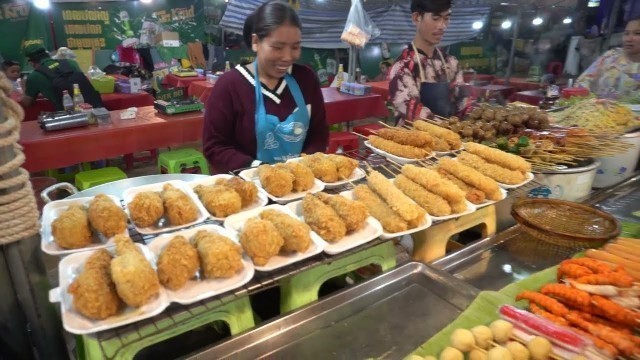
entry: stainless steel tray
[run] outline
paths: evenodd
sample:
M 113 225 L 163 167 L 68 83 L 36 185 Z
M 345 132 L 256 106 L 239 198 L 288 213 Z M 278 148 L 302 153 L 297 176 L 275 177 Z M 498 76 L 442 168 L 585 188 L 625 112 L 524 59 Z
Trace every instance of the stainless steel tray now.
M 410 353 L 458 316 L 476 297 L 478 290 L 443 272 L 420 263 L 412 262 L 358 285 L 319 301 L 291 314 L 284 315 L 258 328 L 189 356 L 188 359 L 219 359 L 223 358 L 244 359 L 276 358 L 281 359 L 399 359 Z

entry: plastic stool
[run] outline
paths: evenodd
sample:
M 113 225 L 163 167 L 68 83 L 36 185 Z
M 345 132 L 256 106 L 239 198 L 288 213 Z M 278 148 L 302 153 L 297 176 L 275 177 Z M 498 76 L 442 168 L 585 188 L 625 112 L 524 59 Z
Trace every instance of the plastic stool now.
M 169 173 L 173 174 L 186 172 L 188 171 L 182 171 L 189 168 L 199 168 L 200 173 L 208 175 L 210 174 L 207 161 L 202 153 L 192 148 L 185 148 L 161 153 L 158 158 L 158 166 L 160 173 Z
M 87 171 L 91 170 L 91 163 L 87 162 L 78 164 L 64 168 L 54 169 L 49 169 L 45 171 L 45 177 L 51 177 L 57 180 L 57 182 L 66 182 L 71 183 L 74 181 L 75 175 L 81 171 Z
M 374 132 L 383 128 L 384 128 L 384 126 L 380 124 L 376 123 L 371 123 L 373 124 L 369 124 L 357 126 L 353 128 L 353 132 L 360 134 L 364 136 L 374 135 Z
M 329 137 L 327 153 L 334 154 L 341 147 L 345 152 L 359 149 L 359 140 L 358 136 L 353 134 L 349 132 L 330 132 Z
M 452 236 L 478 225 L 483 225 L 482 232 L 483 238 L 495 234 L 497 225 L 495 206 L 490 205 L 477 210 L 471 214 L 465 215 L 456 219 L 446 221 L 411 235 L 414 243 L 413 250 L 413 259 L 427 264 L 428 263 L 438 258 L 443 257 L 446 253 L 446 246 Z
M 129 330 L 121 331 L 116 330 L 119 336 L 108 337 L 104 340 L 99 340 L 93 335 L 85 335 L 76 337 L 78 359 L 133 359 L 138 352 L 145 348 L 165 340 L 219 320 L 226 321 L 233 336 L 255 326 L 252 311 L 248 295 L 238 298 L 231 296 L 221 300 L 215 300 L 193 309 L 169 316 L 157 315 L 158 320 L 150 324 Z
M 396 253 L 393 241 L 388 241 L 381 244 L 334 261 L 330 263 L 317 266 L 293 276 L 282 279 L 279 283 L 281 295 L 281 302 L 280 306 L 281 314 L 293 310 L 317 300 L 319 291 L 322 284 L 329 279 L 351 272 L 362 267 L 373 263 L 381 266 L 383 271 L 391 270 L 396 264 Z
M 75 186 L 81 191 L 99 185 L 119 180 L 126 179 L 127 175 L 123 171 L 118 168 L 114 167 L 106 167 L 104 168 L 80 172 L 75 177 Z
M 132 170 L 136 162 L 149 162 L 155 164 L 158 157 L 158 149 L 147 150 L 148 153 L 149 151 L 149 155 L 144 155 L 136 157 L 133 153 L 126 154 L 122 157 L 125 163 L 125 170 Z

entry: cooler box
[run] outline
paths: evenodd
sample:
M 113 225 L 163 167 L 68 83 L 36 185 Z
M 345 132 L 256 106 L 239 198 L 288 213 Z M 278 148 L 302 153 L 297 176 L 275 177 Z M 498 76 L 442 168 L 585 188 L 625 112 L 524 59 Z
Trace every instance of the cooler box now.
M 114 92 L 115 84 L 115 79 L 110 76 L 105 76 L 89 80 L 95 89 L 95 90 L 101 94 L 109 94 Z

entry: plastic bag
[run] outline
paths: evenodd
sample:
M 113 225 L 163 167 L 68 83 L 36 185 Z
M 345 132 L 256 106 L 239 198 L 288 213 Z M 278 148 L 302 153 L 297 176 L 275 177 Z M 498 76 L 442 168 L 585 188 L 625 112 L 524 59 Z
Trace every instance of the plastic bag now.
M 351 45 L 363 48 L 370 39 L 380 35 L 380 30 L 373 22 L 364 9 L 361 0 L 352 0 L 350 11 L 343 32 L 341 36 L 341 40 Z

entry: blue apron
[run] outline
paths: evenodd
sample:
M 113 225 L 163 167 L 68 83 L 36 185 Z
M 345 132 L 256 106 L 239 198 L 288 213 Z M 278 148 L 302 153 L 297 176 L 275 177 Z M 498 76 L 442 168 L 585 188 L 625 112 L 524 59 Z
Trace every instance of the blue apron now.
M 255 125 L 255 130 L 257 142 L 257 154 L 256 159 L 267 163 L 281 162 L 291 158 L 298 157 L 302 150 L 309 125 L 310 117 L 299 86 L 293 77 L 287 73 L 284 77 L 296 103 L 297 109 L 285 119 L 282 123 L 277 116 L 267 114 L 265 108 L 261 84 L 258 75 L 257 63 L 253 63 L 255 71 L 254 76 L 256 102 Z

